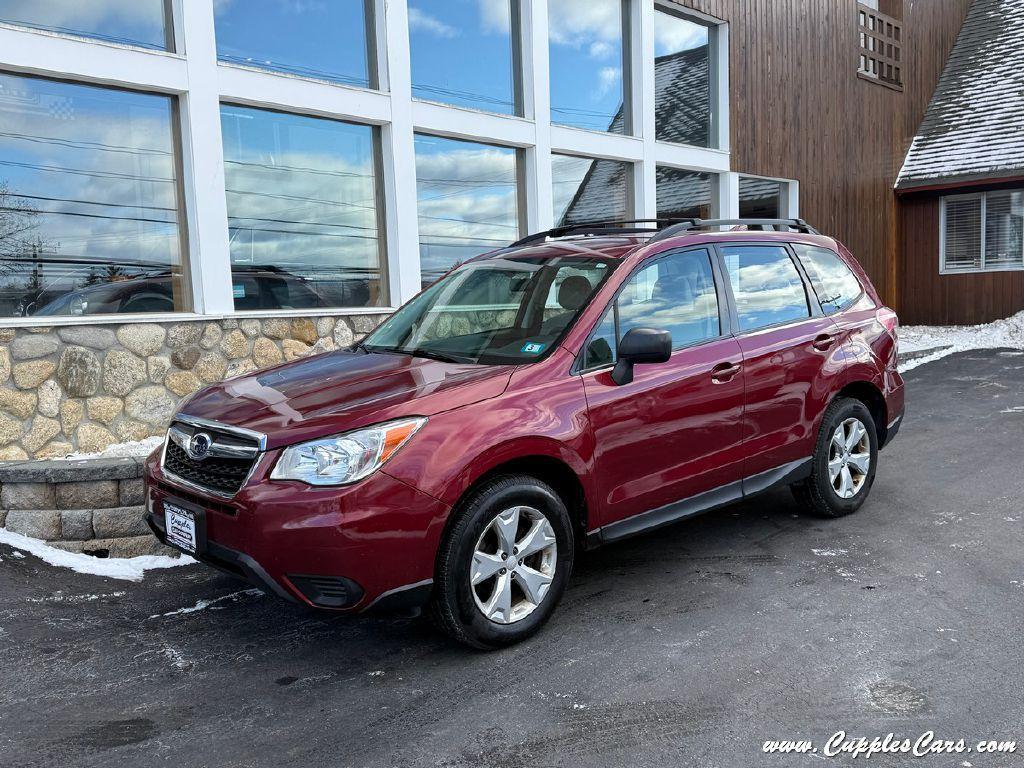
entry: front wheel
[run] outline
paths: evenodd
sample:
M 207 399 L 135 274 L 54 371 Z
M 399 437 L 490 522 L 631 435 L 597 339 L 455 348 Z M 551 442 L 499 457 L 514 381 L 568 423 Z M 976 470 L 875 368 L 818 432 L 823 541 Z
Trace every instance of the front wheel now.
M 463 643 L 479 649 L 494 649 L 519 642 L 536 633 L 551 615 L 564 592 L 573 564 L 574 549 L 573 530 L 567 509 L 557 494 L 547 485 L 533 477 L 518 475 L 495 478 L 475 491 L 459 508 L 440 548 L 435 576 L 435 591 L 430 608 L 432 619 L 443 631 Z
M 812 463 L 811 475 L 805 480 L 792 486 L 795 498 L 811 512 L 822 517 L 835 518 L 856 512 L 866 499 L 874 480 L 878 453 L 875 423 L 868 408 L 860 401 L 848 398 L 838 398 L 830 404 L 824 415 Z

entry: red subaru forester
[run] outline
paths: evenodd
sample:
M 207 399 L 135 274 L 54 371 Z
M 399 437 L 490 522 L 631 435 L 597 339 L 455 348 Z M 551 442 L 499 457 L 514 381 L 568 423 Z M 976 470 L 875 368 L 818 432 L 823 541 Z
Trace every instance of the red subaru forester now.
M 164 447 L 146 461 L 148 522 L 160 540 L 291 601 L 341 611 L 426 606 L 437 623 L 455 638 L 479 648 L 496 648 L 527 638 L 547 621 L 566 589 L 577 551 L 653 529 L 786 483 L 810 511 L 831 518 L 855 512 L 866 499 L 875 475 L 878 452 L 898 432 L 904 409 L 903 381 L 897 370 L 897 321 L 846 248 L 798 220 L 691 220 L 655 230 L 636 225 L 567 227 L 536 235 L 463 264 L 414 298 L 358 345 L 224 381 L 194 394 L 173 418 Z

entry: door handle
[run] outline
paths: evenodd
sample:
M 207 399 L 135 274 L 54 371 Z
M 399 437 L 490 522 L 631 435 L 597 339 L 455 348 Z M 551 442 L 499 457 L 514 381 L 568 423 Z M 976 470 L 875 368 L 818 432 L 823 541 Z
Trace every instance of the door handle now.
M 732 363 L 726 362 L 716 365 L 711 371 L 711 378 L 714 383 L 722 383 L 727 382 L 740 372 L 742 366 Z
M 835 341 L 835 337 L 830 334 L 821 334 L 816 337 L 812 343 L 812 346 L 819 351 L 827 351 L 831 348 Z

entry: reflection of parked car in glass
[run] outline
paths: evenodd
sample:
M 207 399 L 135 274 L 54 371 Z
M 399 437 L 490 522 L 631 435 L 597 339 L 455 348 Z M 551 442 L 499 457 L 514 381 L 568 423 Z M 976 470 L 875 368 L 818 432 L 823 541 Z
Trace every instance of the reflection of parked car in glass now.
M 905 394 L 897 365 L 897 321 L 846 248 L 797 220 L 743 221 L 772 231 L 701 231 L 737 222 L 687 221 L 662 229 L 582 227 L 551 230 L 465 263 L 414 298 L 353 349 L 332 351 L 213 385 L 193 395 L 173 418 L 165 445 L 146 460 L 148 523 L 160 540 L 293 602 L 346 611 L 428 604 L 437 623 L 454 637 L 475 647 L 492 648 L 523 640 L 548 619 L 565 589 L 578 549 L 618 540 L 785 484 L 817 516 L 837 517 L 855 512 L 870 494 L 881 448 L 894 438 L 902 420 Z
M 236 310 L 287 309 L 308 309 L 347 306 L 367 306 L 371 297 L 369 278 L 311 280 L 274 266 L 235 266 L 232 270 L 232 286 Z M 173 281 L 178 278 L 167 272 L 154 275 L 93 285 L 64 295 L 33 311 L 32 305 L 26 308 L 25 314 L 40 316 L 174 312 Z

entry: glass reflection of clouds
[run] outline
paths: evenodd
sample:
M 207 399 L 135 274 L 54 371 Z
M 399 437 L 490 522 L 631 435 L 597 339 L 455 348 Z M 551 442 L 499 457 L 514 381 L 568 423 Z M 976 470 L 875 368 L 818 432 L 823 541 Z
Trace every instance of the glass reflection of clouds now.
M 518 12 L 518 3 L 513 0 L 409 0 L 408 8 L 411 64 L 412 93 L 416 98 L 504 114 L 520 113 L 515 87 L 513 46 L 518 45 L 514 33 L 513 14 Z
M 810 317 L 806 294 L 802 280 L 786 249 L 778 246 L 728 246 L 722 249 L 735 300 L 741 330 L 750 330 Z
M 126 311 L 124 294 L 105 285 L 143 278 L 152 295 L 146 303 L 136 296 L 133 311 L 167 311 L 186 308 L 179 273 L 180 254 L 179 213 L 171 98 L 12 75 L 0 75 L 0 316 L 31 314 L 85 314 Z M 69 292 L 83 289 L 89 293 L 69 298 Z
M 655 107 L 656 139 L 663 141 L 705 147 L 710 146 L 710 109 L 711 84 L 708 28 L 667 11 L 655 10 Z
M 621 133 L 626 129 L 620 112 L 623 104 L 623 21 L 624 5 L 622 0 L 549 0 L 548 7 L 551 108 L 552 122 L 580 128 Z
M 826 248 L 794 243 L 793 247 L 804 266 L 811 281 L 825 314 L 832 314 L 844 308 L 861 295 L 862 289 L 859 282 L 850 269 L 835 253 Z
M 0 22 L 28 26 L 49 31 L 90 37 L 110 42 L 160 50 L 170 49 L 166 20 L 164 0 L 3 0 L 0 4 Z
M 427 286 L 453 266 L 486 251 L 507 245 L 519 236 L 519 220 L 517 192 L 517 152 L 513 149 L 417 134 L 415 138 L 417 197 L 422 281 Z
M 237 309 L 373 306 L 385 304 L 381 281 L 381 252 L 378 228 L 377 183 L 373 128 L 338 121 L 225 105 L 221 114 L 235 303 Z
M 368 17 L 365 0 L 287 0 L 214 0 L 218 59 L 223 61 L 363 87 L 371 84 L 367 55 Z
M 672 334 L 673 349 L 718 336 L 720 332 L 717 298 L 708 255 L 705 251 L 683 253 L 666 258 L 642 270 L 627 283 L 618 300 L 619 338 L 633 328 L 645 327 L 667 330 Z

